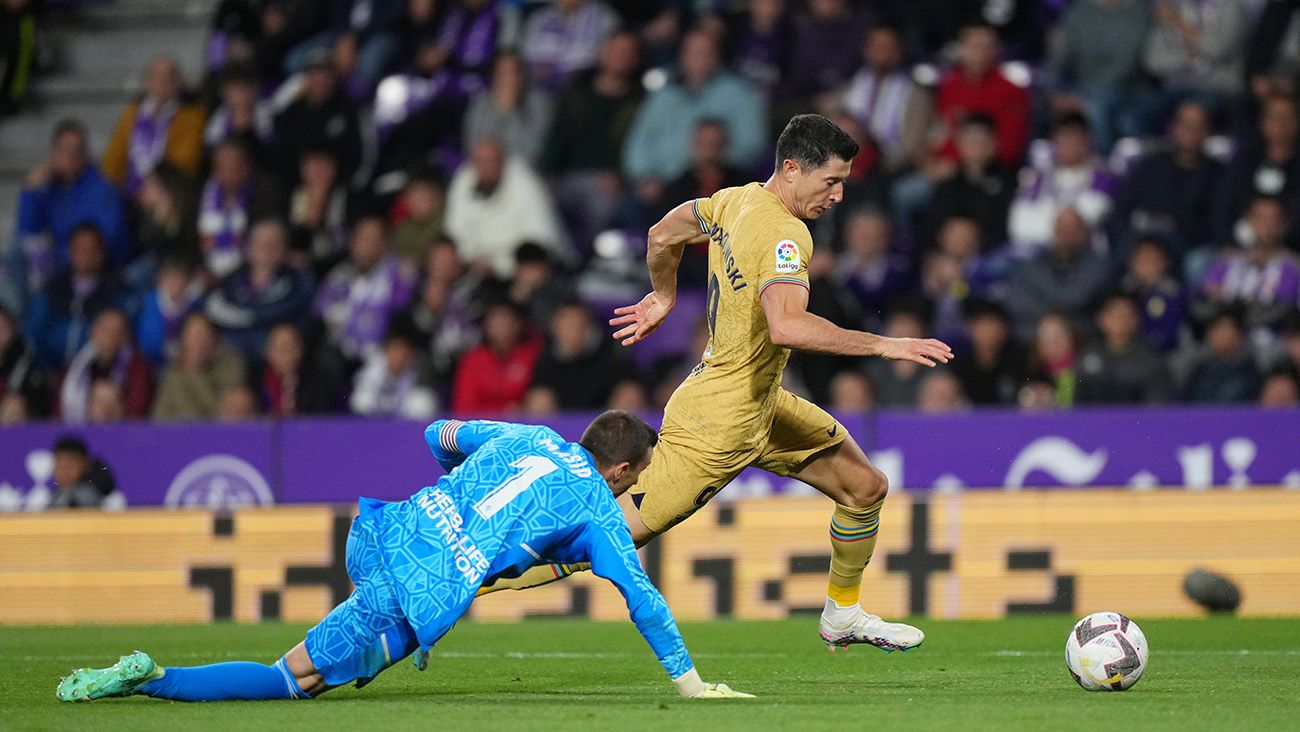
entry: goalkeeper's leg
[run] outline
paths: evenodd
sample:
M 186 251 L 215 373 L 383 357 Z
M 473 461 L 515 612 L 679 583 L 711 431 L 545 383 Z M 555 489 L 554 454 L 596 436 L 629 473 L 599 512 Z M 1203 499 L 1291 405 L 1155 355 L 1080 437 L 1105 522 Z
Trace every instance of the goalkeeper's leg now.
M 486 585 L 478 590 L 477 596 L 481 596 L 504 590 L 523 590 L 548 584 L 565 578 L 576 572 L 590 570 L 591 565 L 587 562 L 568 564 L 546 564 L 533 566 L 516 578 L 502 578 L 490 585 Z

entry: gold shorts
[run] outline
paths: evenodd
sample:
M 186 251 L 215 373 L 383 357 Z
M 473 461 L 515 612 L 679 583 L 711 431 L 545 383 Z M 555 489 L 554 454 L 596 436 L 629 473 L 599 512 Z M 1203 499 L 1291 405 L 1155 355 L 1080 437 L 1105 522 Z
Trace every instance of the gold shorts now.
M 790 476 L 799 472 L 812 457 L 846 440 L 847 430 L 827 412 L 811 402 L 780 388 L 766 444 L 757 449 L 727 450 L 725 445 L 711 445 L 665 418 L 651 462 L 629 492 L 647 528 L 658 535 L 681 522 L 703 506 L 747 467 L 757 467 L 781 476 Z

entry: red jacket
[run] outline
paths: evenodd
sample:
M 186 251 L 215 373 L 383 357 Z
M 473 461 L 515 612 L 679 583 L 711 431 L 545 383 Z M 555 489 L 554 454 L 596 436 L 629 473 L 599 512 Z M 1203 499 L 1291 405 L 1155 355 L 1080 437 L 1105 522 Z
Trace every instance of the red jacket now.
M 953 69 L 941 80 L 936 94 L 935 105 L 936 114 L 946 127 L 948 133 L 936 152 L 941 156 L 957 162 L 957 153 L 954 139 L 956 130 L 965 115 L 974 112 L 984 113 L 993 118 L 997 127 L 998 160 L 1010 170 L 1018 169 L 1028 141 L 1030 114 L 1029 96 L 1027 90 L 1017 86 L 995 69 L 976 82 L 970 82 L 960 69 Z
M 534 367 L 543 349 L 543 341 L 537 338 L 531 338 L 522 342 L 504 356 L 500 356 L 486 345 L 477 346 L 464 355 L 455 374 L 452 392 L 452 410 L 458 413 L 477 414 L 498 413 L 519 408 L 531 384 Z

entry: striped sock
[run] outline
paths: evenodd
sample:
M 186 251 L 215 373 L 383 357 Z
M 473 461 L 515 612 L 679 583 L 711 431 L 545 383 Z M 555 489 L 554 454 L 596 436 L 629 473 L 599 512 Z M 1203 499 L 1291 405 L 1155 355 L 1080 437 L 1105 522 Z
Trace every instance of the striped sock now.
M 503 578 L 498 580 L 491 585 L 480 588 L 475 595 L 480 596 L 504 590 L 523 590 L 551 583 L 569 576 L 576 572 L 589 570 L 592 566 L 587 562 L 567 564 L 549 564 L 535 565 L 516 578 Z
M 842 505 L 837 505 L 830 522 L 830 535 L 832 551 L 828 589 L 828 597 L 841 607 L 858 605 L 863 570 L 870 560 L 876 545 L 880 511 L 883 505 L 883 500 L 865 509 L 850 508 Z

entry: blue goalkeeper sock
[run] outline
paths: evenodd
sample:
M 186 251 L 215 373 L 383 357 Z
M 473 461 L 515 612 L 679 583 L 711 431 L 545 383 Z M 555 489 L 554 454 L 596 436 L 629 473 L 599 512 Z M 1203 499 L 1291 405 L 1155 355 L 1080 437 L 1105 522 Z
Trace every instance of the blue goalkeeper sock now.
M 162 677 L 145 685 L 140 691 L 150 697 L 182 701 L 262 700 L 311 698 L 300 686 L 282 658 L 273 665 L 268 665 L 249 662 L 230 662 L 194 667 L 165 667 Z

